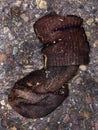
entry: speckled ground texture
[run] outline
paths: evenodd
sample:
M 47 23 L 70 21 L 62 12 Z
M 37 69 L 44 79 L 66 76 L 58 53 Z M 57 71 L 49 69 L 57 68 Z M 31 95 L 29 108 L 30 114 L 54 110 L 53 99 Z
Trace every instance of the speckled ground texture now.
M 96 0 L 38 0 L 0 0 L 0 130 L 98 130 L 98 9 L 98 1 Z M 69 97 L 64 101 L 62 105 L 57 108 L 54 112 L 43 118 L 37 119 L 30 119 L 24 118 L 17 113 L 12 109 L 8 103 L 8 95 L 15 82 L 19 79 L 26 75 L 30 72 L 39 69 L 43 68 L 43 58 L 40 53 L 42 45 L 37 39 L 33 29 L 33 25 L 36 20 L 41 16 L 43 16 L 47 12 L 53 11 L 54 10 L 61 15 L 72 14 L 82 17 L 84 20 L 84 27 L 87 35 L 91 50 L 90 53 L 90 62 L 87 66 L 81 65 L 77 74 L 69 83 L 69 91 L 70 89 Z

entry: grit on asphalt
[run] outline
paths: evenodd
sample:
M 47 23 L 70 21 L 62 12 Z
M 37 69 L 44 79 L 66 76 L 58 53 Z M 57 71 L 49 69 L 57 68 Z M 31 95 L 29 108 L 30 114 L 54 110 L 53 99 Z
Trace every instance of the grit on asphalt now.
M 98 130 L 98 0 L 0 0 L 0 130 Z M 84 20 L 84 26 L 86 33 L 90 46 L 91 51 L 90 52 L 90 62 L 87 66 L 81 65 L 77 74 L 69 83 L 69 87 L 70 93 L 67 99 L 63 103 L 62 105 L 58 107 L 55 111 L 43 118 L 37 119 L 28 119 L 21 116 L 12 109 L 8 102 L 8 95 L 15 82 L 26 75 L 30 72 L 39 69 L 43 68 L 43 58 L 40 53 L 42 45 L 36 37 L 33 29 L 33 25 L 36 20 L 43 15 L 48 12 L 53 11 L 53 10 L 62 15 L 73 14 L 82 17 Z

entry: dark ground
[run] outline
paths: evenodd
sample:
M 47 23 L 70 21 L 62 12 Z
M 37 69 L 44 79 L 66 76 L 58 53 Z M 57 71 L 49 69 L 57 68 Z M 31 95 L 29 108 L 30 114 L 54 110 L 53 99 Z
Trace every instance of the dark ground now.
M 0 125 L 0 130 L 98 130 L 98 9 L 98 1 L 96 0 L 38 0 L 0 0 L 0 59 Z M 84 26 L 88 39 L 91 48 L 90 57 L 90 62 L 88 66 L 81 66 L 76 76 L 69 82 L 69 86 L 70 92 L 69 97 L 64 101 L 62 105 L 53 112 L 46 117 L 38 119 L 28 119 L 24 118 L 18 114 L 9 106 L 8 101 L 8 95 L 15 82 L 22 77 L 30 72 L 43 67 L 43 59 L 40 53 L 41 48 L 42 44 L 38 40 L 35 35 L 33 28 L 33 25 L 36 20 L 47 12 L 54 10 L 58 13 L 63 15 L 70 14 L 78 15 L 84 19 Z M 14 8 L 11 12 L 11 9 L 13 6 L 18 8 Z

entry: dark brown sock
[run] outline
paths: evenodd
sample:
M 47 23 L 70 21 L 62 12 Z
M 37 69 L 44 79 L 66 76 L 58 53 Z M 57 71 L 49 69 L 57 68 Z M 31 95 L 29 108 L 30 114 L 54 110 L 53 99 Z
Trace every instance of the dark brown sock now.
M 45 67 L 43 69 L 32 72 L 23 78 L 17 81 L 12 89 L 10 94 L 8 98 L 9 103 L 15 111 L 16 111 L 20 114 L 25 117 L 32 118 L 37 118 L 45 116 L 50 113 L 61 104 L 68 95 L 68 88 L 67 84 L 69 80 L 73 78 L 76 75 L 79 65 L 84 64 L 88 64 L 89 60 L 89 50 L 90 52 L 89 45 L 85 32 L 82 26 L 83 22 L 83 19 L 77 16 L 72 15 L 64 16 L 60 16 L 58 15 L 54 12 L 51 13 L 46 15 L 41 18 L 37 21 L 35 22 L 34 27 L 35 32 L 40 41 L 43 42 L 43 46 L 42 53 L 45 59 L 45 64 L 44 62 Z

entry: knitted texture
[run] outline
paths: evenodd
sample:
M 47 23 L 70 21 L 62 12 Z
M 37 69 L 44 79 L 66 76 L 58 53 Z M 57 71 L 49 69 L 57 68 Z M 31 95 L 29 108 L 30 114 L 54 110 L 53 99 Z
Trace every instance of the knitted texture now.
M 80 64 L 87 64 L 89 61 L 89 46 L 85 32 L 82 26 L 83 22 L 83 20 L 79 17 L 71 15 L 65 16 L 60 16 L 58 15 L 54 12 L 53 12 L 49 14 L 45 16 L 44 16 L 37 21 L 35 22 L 34 27 L 36 34 L 39 39 L 43 44 L 43 46 L 42 53 L 45 58 L 45 66 L 43 69 L 39 70 L 33 71 L 21 79 L 17 81 L 12 89 L 8 98 L 9 103 L 15 111 L 16 111 L 23 116 L 29 118 L 39 118 L 45 116 L 50 113 L 58 107 L 65 99 L 68 96 L 69 92 L 67 82 L 68 84 L 69 80 L 73 78 L 76 74 Z
M 73 65 L 88 64 L 89 60 L 89 46 L 85 32 L 83 26 L 82 28 L 83 20 L 79 17 L 71 15 L 65 16 L 60 16 L 54 13 L 52 15 L 51 13 L 41 18 L 34 24 L 34 28 L 37 35 L 39 39 L 43 42 L 44 46 L 42 52 L 47 58 L 47 66 L 58 66 Z

